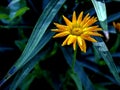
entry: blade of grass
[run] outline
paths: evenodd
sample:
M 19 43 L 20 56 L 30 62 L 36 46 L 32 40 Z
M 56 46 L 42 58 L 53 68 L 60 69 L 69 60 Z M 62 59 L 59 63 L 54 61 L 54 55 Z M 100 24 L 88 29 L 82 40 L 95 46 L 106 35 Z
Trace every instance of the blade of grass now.
M 20 83 L 21 85 L 21 83 L 29 73 L 40 60 L 42 60 L 42 58 L 44 58 L 49 51 L 50 50 L 47 50 L 38 54 L 32 59 L 30 60 L 32 61 L 30 61 L 26 64 L 24 66 L 17 74 L 10 87 L 10 90 L 16 90 L 16 88 L 17 88 Z M 49 49 L 49 48 L 48 47 L 48 49 Z
M 98 42 L 94 43 L 93 44 L 93 45 L 95 48 L 99 53 L 98 55 L 101 55 L 102 57 L 105 61 L 109 68 L 115 79 L 118 83 L 119 85 L 120 83 L 120 79 L 118 71 L 114 62 L 110 53 L 111 52 L 109 52 L 107 47 L 102 39 L 103 38 L 97 37 L 95 37 Z
M 22 67 L 22 72 L 19 73 L 18 76 L 17 75 L 13 82 L 11 86 L 11 90 L 14 90 L 12 89 L 16 90 L 16 88 L 23 80 L 29 73 L 34 67 L 36 63 L 40 61 L 41 60 L 37 58 L 41 58 L 44 57 L 49 50 L 49 47 L 46 52 L 45 50 L 44 52 L 37 55 L 36 55 L 38 51 L 42 49 L 51 38 L 52 37 L 54 33 L 53 33 L 49 30 L 46 32 L 45 33 L 40 41 L 40 42 L 34 50 L 34 51 L 30 56 L 30 58 L 28 58 L 30 61 Z M 47 42 L 44 42 L 45 41 Z M 34 56 L 36 57 L 33 57 Z
M 28 62 L 26 60 L 30 55 L 33 51 L 35 47 L 37 46 L 38 43 L 38 44 L 44 33 L 45 33 L 46 30 L 53 18 L 54 18 L 55 14 L 56 14 L 60 7 L 59 8 L 54 6 L 58 6 L 59 5 L 60 6 L 59 4 L 59 2 L 57 3 L 58 0 L 55 1 L 54 2 L 51 0 L 50 4 L 48 4 L 48 6 L 45 9 L 40 17 L 37 24 L 35 25 L 35 28 L 33 29 L 33 33 L 31 34 L 31 36 L 26 46 L 25 50 L 23 51 L 22 55 L 21 54 L 20 61 L 21 61 L 21 64 L 19 64 L 19 68 L 21 66 L 21 64 L 23 65 L 22 61 L 24 62 Z M 18 63 L 20 63 L 18 60 Z M 49 10 L 47 11 L 47 9 Z M 51 5 L 51 4 L 53 4 Z M 50 21 L 48 22 L 48 21 Z M 28 53 L 28 52 L 30 52 Z M 22 59 L 22 61 L 21 60 Z M 61 4 L 62 5 L 62 4 Z M 50 8 L 49 8 L 50 7 Z
M 70 75 L 75 82 L 78 90 L 84 90 L 82 88 L 82 84 L 80 79 L 79 79 L 78 75 L 74 73 L 75 74 L 71 73 L 70 74 Z
M 108 27 L 107 20 L 106 8 L 105 1 L 103 0 L 102 1 L 96 0 L 91 0 L 94 6 L 97 16 L 101 26 L 102 27 L 104 31 L 103 31 L 107 39 L 109 39 Z
M 4 78 L 2 78 L 4 79 L 0 81 L 0 86 L 5 82 L 16 72 L 30 60 L 28 59 L 30 56 L 34 51 L 34 50 L 40 41 L 42 37 L 49 25 L 52 21 L 55 16 L 59 10 L 61 6 L 62 6 L 65 1 L 66 0 L 51 0 L 48 4 L 44 10 L 37 23 L 34 29 L 28 42 L 22 54 L 15 64 L 13 66 L 8 72 Z
M 45 32 L 45 33 L 38 44 L 34 49 L 30 56 L 27 58 L 28 61 L 34 57 L 43 47 L 47 44 L 54 34 L 54 33 L 49 30 Z
M 116 84 L 118 84 L 114 78 L 115 77 L 110 76 L 109 74 L 105 73 L 100 69 L 102 67 L 98 66 L 99 65 L 95 63 L 90 61 L 91 60 L 83 60 L 81 61 L 77 60 L 76 62 L 80 65 L 84 67 L 89 69 L 90 70 L 98 74 L 103 76 L 104 77 L 108 79 L 112 82 Z M 86 58 L 89 59 L 89 57 Z
M 105 29 L 103 24 L 106 24 L 107 25 L 107 22 L 105 22 L 107 20 L 106 8 L 104 0 L 101 1 L 97 0 L 91 0 L 93 4 L 97 15 L 100 22 L 104 22 L 104 23 L 101 24 L 102 27 L 103 25 L 104 30 L 107 30 L 107 26 L 106 25 Z
M 118 12 L 109 16 L 107 22 L 108 20 L 108 23 L 112 22 L 120 18 L 120 12 Z

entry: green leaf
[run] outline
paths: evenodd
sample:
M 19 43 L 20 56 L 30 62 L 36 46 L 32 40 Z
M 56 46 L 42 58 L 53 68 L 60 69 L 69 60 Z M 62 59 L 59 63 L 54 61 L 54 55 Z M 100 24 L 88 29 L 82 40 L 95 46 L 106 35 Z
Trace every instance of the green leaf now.
M 99 20 L 100 24 L 104 31 L 103 31 L 107 39 L 109 39 L 108 27 L 107 20 L 106 7 L 104 0 L 103 1 L 95 0 L 91 0 L 94 6 L 97 16 Z
M 42 50 L 43 45 L 42 48 L 40 45 L 39 49 L 37 46 L 39 46 L 39 42 L 40 44 L 42 38 L 48 27 L 59 10 L 65 1 L 66 0 L 51 0 L 43 11 L 42 14 L 38 20 L 37 24 L 36 24 L 32 33 L 26 46 L 22 54 L 15 64 L 11 67 L 7 74 L 0 83 L 0 86 L 5 82 L 13 75 L 16 73 L 14 72 L 16 72 L 28 62 L 31 60 L 31 59 L 33 57 L 38 53 L 41 48 Z M 31 58 L 31 55 L 33 56 Z M 45 40 L 44 42 L 46 42 Z M 33 54 L 35 55 L 33 55 L 31 54 Z M 49 38 L 48 39 L 49 41 Z
M 11 19 L 12 20 L 23 15 L 25 12 L 29 10 L 29 8 L 27 7 L 23 7 L 21 8 L 18 10 L 17 10 L 15 14 Z
M 77 90 L 84 90 L 82 89 L 82 85 L 81 81 L 77 75 L 78 74 L 72 73 L 70 73 L 70 75 L 74 81 L 77 87 Z
M 26 84 L 21 87 L 27 87 L 27 85 L 29 85 L 30 84 L 31 80 L 30 81 L 26 81 L 26 79 L 25 79 L 26 77 L 28 78 L 29 76 L 28 75 L 30 75 L 29 73 L 30 73 L 31 70 L 34 68 L 34 67 L 39 61 L 42 60 L 46 55 L 49 52 L 49 50 L 46 50 L 47 51 L 41 52 L 35 56 L 33 59 L 31 59 L 32 60 L 27 63 L 27 64 L 24 65 L 24 67 L 22 67 L 22 69 L 20 69 L 13 81 L 12 84 L 11 83 L 10 90 L 16 90 L 17 87 L 18 87 L 21 83 L 25 83 L 26 82 Z M 34 74 L 32 75 L 33 77 L 32 78 L 37 77 Z M 25 82 L 22 81 L 25 81 Z M 28 77 L 27 76 L 28 76 Z M 25 79 L 25 80 L 24 80 Z M 33 79 L 32 79 L 33 80 Z
M 109 16 L 108 19 L 108 23 L 112 22 L 120 18 L 120 12 L 116 12 L 118 13 L 115 13 Z
M 23 40 L 16 40 L 15 42 L 16 46 L 20 49 L 21 52 L 24 50 L 26 43 L 27 40 L 25 39 Z
M 103 72 L 105 71 L 102 71 L 101 67 L 103 66 L 100 67 L 99 65 L 92 61 L 90 61 L 88 55 L 84 57 L 88 57 L 87 58 L 85 58 L 89 60 L 85 60 L 79 61 L 81 60 L 75 61 L 78 63 L 83 67 L 87 68 L 92 71 L 102 76 L 111 81 L 111 82 L 119 85 L 114 78 L 114 77 L 106 73 Z M 119 70 L 119 72 L 120 72 L 120 71 Z
M 93 44 L 94 48 L 95 46 L 95 50 L 96 50 L 100 53 L 97 55 L 101 55 L 101 56 L 104 60 L 108 66 L 115 79 L 118 83 L 119 85 L 120 83 L 120 78 L 119 73 L 115 64 L 109 51 L 108 50 L 108 49 L 106 45 L 102 39 L 103 38 L 97 37 L 95 37 L 98 42 L 94 43 Z
M 35 75 L 33 74 L 29 74 L 22 82 L 20 85 L 20 90 L 29 90 L 29 88 L 32 82 L 35 78 Z M 11 90 L 12 90 L 12 89 L 11 88 Z M 15 90 L 16 90 L 16 89 L 15 88 Z
M 94 6 L 96 13 L 98 17 L 99 21 L 105 21 L 107 19 L 106 8 L 104 0 L 103 1 L 95 0 L 91 0 Z
M 96 84 L 94 85 L 96 90 L 109 90 L 107 89 L 103 86 Z
M 9 15 L 1 13 L 0 14 L 0 19 L 9 19 Z
M 16 18 L 22 16 L 28 9 L 28 7 L 26 5 L 26 0 L 10 0 L 9 4 L 8 4 L 7 8 L 5 8 L 7 12 L 5 12 L 2 10 L 2 12 L 8 15 L 8 18 L 2 19 L 2 22 L 8 24 L 17 24 L 19 22 L 21 18 Z M 1 9 L 3 8 L 0 8 Z

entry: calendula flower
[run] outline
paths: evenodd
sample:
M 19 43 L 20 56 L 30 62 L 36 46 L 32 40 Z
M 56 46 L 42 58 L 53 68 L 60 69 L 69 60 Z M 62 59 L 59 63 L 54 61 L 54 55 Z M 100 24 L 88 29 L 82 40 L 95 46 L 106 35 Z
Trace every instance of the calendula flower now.
M 120 32 L 120 23 L 117 23 L 113 22 L 113 26 Z
M 96 31 L 98 31 L 102 30 L 98 25 L 92 26 L 92 24 L 94 24 L 97 20 L 97 18 L 95 17 L 90 17 L 90 16 L 88 13 L 83 19 L 83 12 L 80 13 L 77 19 L 76 17 L 76 13 L 74 10 L 72 18 L 72 21 L 71 21 L 63 15 L 63 18 L 66 24 L 67 25 L 57 24 L 59 23 L 54 23 L 57 28 L 58 29 L 52 29 L 52 31 L 57 32 L 58 32 L 57 34 L 52 37 L 55 38 L 63 37 L 67 36 L 67 37 L 62 44 L 62 46 L 67 45 L 73 44 L 73 49 L 76 50 L 76 43 L 78 43 L 79 48 L 80 46 L 81 51 L 86 52 L 86 44 L 85 40 L 93 42 L 98 42 L 93 38 L 90 36 L 103 36 Z

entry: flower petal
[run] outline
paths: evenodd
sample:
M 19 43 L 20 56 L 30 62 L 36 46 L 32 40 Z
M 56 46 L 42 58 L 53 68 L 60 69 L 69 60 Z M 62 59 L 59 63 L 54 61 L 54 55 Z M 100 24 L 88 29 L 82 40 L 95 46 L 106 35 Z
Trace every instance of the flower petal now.
M 63 15 L 63 18 L 67 26 L 68 25 L 71 29 L 72 23 L 68 18 L 67 18 Z
M 120 31 L 120 23 L 116 23 L 116 25 L 114 21 L 113 23 L 113 26 L 118 30 Z
M 86 32 L 88 31 L 84 32 L 84 34 L 92 36 L 98 36 L 102 37 L 102 35 L 97 32 L 88 32 L 90 31 Z
M 80 24 L 82 20 L 83 14 L 83 10 L 79 15 L 77 21 L 78 24 Z
M 51 29 L 51 31 L 56 32 L 63 32 L 65 30 L 57 29 Z
M 83 51 L 85 54 L 86 50 L 86 44 L 84 39 L 83 39 L 79 36 L 78 35 L 77 40 L 78 44 L 82 52 Z
M 83 25 L 90 19 L 89 12 L 83 19 L 81 23 L 80 23 L 83 28 Z
M 71 35 L 68 35 L 67 37 L 62 44 L 62 46 L 67 45 L 68 40 L 70 39 Z
M 96 40 L 88 35 L 81 35 L 82 38 L 88 41 L 93 42 L 98 42 Z
M 84 31 L 101 31 L 102 29 L 103 28 L 98 28 L 98 24 L 97 26 L 93 26 L 85 28 Z
M 67 45 L 69 45 L 73 43 L 74 43 L 75 39 L 76 41 L 76 36 L 70 35 L 70 39 L 67 41 Z
M 120 23 L 117 23 L 116 26 L 116 30 L 117 28 L 120 32 Z
M 90 18 L 89 13 L 84 17 L 83 21 L 89 20 L 87 19 Z
M 113 25 L 116 29 L 116 25 L 115 22 L 113 22 Z
M 56 23 L 53 24 L 59 29 L 64 30 L 68 29 L 67 28 L 67 26 Z
M 71 32 L 65 31 L 63 32 L 61 32 L 53 36 L 53 38 L 62 37 L 66 36 Z
M 76 12 L 74 10 L 72 18 L 72 23 L 76 24 Z
M 90 26 L 96 22 L 97 20 L 97 19 L 93 17 L 88 20 L 87 21 L 83 26 L 83 27 L 87 27 Z
M 75 52 L 76 48 L 76 43 L 77 39 L 75 39 L 73 43 L 73 49 Z

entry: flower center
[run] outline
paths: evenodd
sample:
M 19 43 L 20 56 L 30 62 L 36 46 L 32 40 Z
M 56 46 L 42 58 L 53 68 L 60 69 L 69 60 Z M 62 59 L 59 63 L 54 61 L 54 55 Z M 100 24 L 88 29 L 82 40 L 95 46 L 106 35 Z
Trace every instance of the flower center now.
M 84 32 L 83 31 L 81 28 L 74 28 L 71 30 L 71 34 L 79 36 L 80 35 Z

